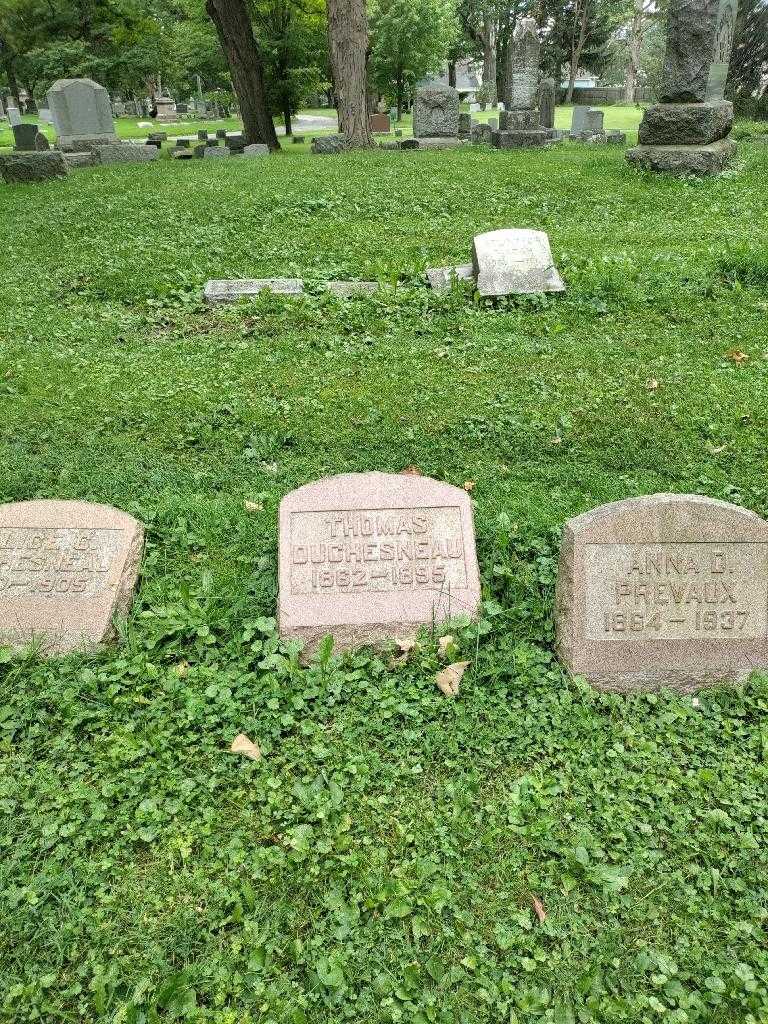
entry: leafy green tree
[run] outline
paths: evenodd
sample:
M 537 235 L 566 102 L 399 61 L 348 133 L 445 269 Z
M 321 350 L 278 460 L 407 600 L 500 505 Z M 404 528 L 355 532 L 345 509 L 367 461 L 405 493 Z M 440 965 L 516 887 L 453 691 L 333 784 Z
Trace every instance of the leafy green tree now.
M 437 71 L 447 58 L 451 46 L 458 33 L 455 9 L 451 0 L 377 0 L 371 12 L 370 22 L 373 41 L 369 66 L 371 80 L 379 90 L 396 98 L 398 121 L 402 114 L 406 91 L 412 89 L 415 82 L 429 73 Z

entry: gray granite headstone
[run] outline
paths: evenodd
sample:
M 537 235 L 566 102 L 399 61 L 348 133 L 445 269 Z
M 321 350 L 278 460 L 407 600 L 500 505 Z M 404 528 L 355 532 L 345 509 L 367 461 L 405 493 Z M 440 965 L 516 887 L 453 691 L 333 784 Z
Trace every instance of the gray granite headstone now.
M 668 686 L 687 693 L 711 683 L 740 681 L 754 671 L 768 671 L 768 523 L 752 512 L 719 500 L 695 495 L 660 494 L 607 504 L 565 523 L 557 584 L 556 621 L 559 654 L 568 669 L 602 689 L 630 692 Z
M 539 110 L 539 122 L 542 128 L 554 129 L 556 99 L 556 85 L 554 79 L 550 78 L 546 78 L 540 83 L 538 96 Z
M 22 123 L 13 126 L 14 144 L 14 149 L 18 152 L 27 152 L 35 150 L 35 141 L 38 134 L 38 125 L 31 123 Z
M 47 99 L 57 136 L 58 147 L 65 152 L 86 148 L 91 145 L 117 141 L 109 96 L 104 87 L 89 79 L 63 79 L 58 81 L 48 90 Z
M 7 110 L 9 124 L 13 127 L 19 125 L 21 125 L 22 121 L 21 115 L 17 107 L 9 106 Z
M 95 165 L 102 165 L 147 163 L 158 159 L 160 154 L 157 147 L 149 146 L 127 142 L 120 142 L 104 145 L 94 146 L 92 151 Z
M 579 135 L 583 132 L 587 114 L 590 109 L 588 106 L 580 105 L 575 105 L 572 110 L 571 128 L 570 130 L 572 135 Z
M 204 158 L 208 159 L 217 158 L 226 158 L 230 157 L 230 149 L 226 146 L 206 146 L 204 150 Z
M 242 151 L 243 156 L 247 158 L 260 158 L 269 156 L 269 147 L 265 144 L 252 144 L 244 147 Z
M 37 132 L 35 139 L 35 150 L 41 152 L 48 152 L 51 148 L 50 143 L 46 136 L 40 132 Z
M 457 91 L 451 87 L 435 81 L 418 89 L 414 105 L 413 118 L 413 133 L 416 138 L 433 138 L 442 137 L 457 138 L 459 134 L 459 97 Z
M 473 262 L 477 291 L 481 296 L 498 297 L 513 294 L 523 294 L 565 291 L 565 286 L 553 261 L 548 237 L 545 232 L 527 229 L 500 229 L 475 236 L 473 243 Z
M 334 155 L 346 151 L 348 147 L 346 137 L 340 134 L 333 135 L 318 136 L 313 139 L 311 147 L 311 153 L 318 155 Z

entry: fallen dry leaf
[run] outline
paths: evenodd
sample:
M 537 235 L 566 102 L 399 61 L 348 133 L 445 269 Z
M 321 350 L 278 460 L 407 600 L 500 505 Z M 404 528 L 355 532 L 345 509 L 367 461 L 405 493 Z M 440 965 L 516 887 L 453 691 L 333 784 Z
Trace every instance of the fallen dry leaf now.
M 400 650 L 400 654 L 391 658 L 389 663 L 391 668 L 403 664 L 407 661 L 413 648 L 417 646 L 417 642 L 416 637 L 409 637 L 397 640 L 397 644 Z
M 453 635 L 444 635 L 438 639 L 438 655 L 440 658 L 444 658 L 448 650 L 454 643 L 454 639 Z
M 437 686 L 444 695 L 449 696 L 456 696 L 459 694 L 460 684 L 463 675 L 470 663 L 468 660 L 451 664 L 441 671 L 437 673 L 435 679 Z
M 542 903 L 535 895 L 531 895 L 531 902 L 535 913 L 539 923 L 544 923 L 547 917 L 547 915 Z
M 245 500 L 244 505 L 246 511 L 251 512 L 256 512 L 263 511 L 264 507 L 262 503 Z
M 421 470 L 417 466 L 413 465 L 410 465 L 401 470 L 401 475 L 410 475 L 419 476 L 423 475 Z
M 260 749 L 257 744 L 251 741 L 246 734 L 241 733 L 236 736 L 229 750 L 234 753 L 239 753 L 253 760 L 260 760 L 262 756 Z
M 474 489 L 476 485 L 476 481 L 468 480 L 463 483 L 463 488 L 466 492 L 471 493 Z
M 737 364 L 745 362 L 749 360 L 749 355 L 743 351 L 734 349 L 726 353 L 725 357 Z
M 654 391 L 658 390 L 659 386 L 659 381 L 653 378 L 646 381 L 646 388 L 650 391 Z
M 558 445 L 562 443 L 562 437 L 558 436 L 555 437 L 551 439 L 551 444 L 553 444 Z
M 175 666 L 175 670 L 178 676 L 182 678 L 186 677 L 188 673 L 189 668 L 189 664 L 185 661 L 181 661 Z

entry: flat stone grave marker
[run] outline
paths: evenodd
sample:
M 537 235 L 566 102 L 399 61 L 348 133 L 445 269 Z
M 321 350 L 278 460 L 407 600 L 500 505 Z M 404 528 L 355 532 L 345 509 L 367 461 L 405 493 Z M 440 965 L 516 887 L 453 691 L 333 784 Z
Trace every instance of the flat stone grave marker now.
M 111 636 L 113 616 L 127 614 L 139 572 L 144 533 L 142 525 L 130 515 L 111 506 L 64 500 L 36 500 L 0 505 L 0 644 L 18 647 L 40 639 L 42 654 L 60 654 L 75 650 L 91 650 Z
M 545 232 L 526 229 L 502 229 L 475 236 L 473 243 L 473 262 L 479 295 L 488 296 L 565 291 L 565 286 L 553 262 L 548 236 Z
M 281 503 L 279 526 L 279 628 L 283 637 L 304 640 L 304 658 L 313 655 L 325 635 L 332 633 L 337 650 L 411 636 L 422 626 L 436 624 L 461 615 L 475 617 L 481 597 L 470 496 L 462 489 L 424 477 L 373 472 L 341 475 L 313 482 L 288 494 Z
M 279 294 L 290 295 L 302 295 L 304 288 L 302 279 L 274 278 L 272 279 L 214 280 L 207 281 L 204 290 L 204 301 L 211 304 L 233 302 L 243 298 L 253 297 L 266 290 Z
M 659 494 L 615 502 L 595 509 L 565 523 L 557 586 L 556 617 L 558 652 L 567 668 L 601 689 L 630 692 L 667 686 L 682 692 L 692 692 L 707 684 L 739 681 L 754 671 L 768 669 L 768 522 L 752 512 L 726 502 L 697 495 Z

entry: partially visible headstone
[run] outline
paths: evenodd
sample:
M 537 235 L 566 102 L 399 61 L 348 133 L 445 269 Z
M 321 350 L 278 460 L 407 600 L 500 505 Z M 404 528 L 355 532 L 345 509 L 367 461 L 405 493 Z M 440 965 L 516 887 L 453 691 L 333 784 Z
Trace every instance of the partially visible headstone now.
M 21 115 L 17 107 L 9 106 L 7 112 L 9 123 L 12 127 L 20 125 L 22 121 Z
M 206 146 L 204 150 L 204 158 L 208 159 L 215 158 L 225 158 L 230 156 L 230 149 L 226 146 Z
M 156 119 L 157 123 L 174 123 L 177 119 L 177 110 L 175 101 L 168 96 L 155 97 Z
M 611 130 L 606 133 L 606 142 L 612 144 L 617 144 L 622 145 L 626 144 L 627 137 L 625 133 L 619 130 Z
M 25 103 L 25 113 L 28 115 L 36 115 L 38 111 L 37 105 L 35 101 L 32 97 L 28 97 Z
M 450 289 L 454 281 L 474 280 L 474 268 L 472 264 L 468 264 L 452 267 L 429 268 L 425 272 L 426 278 L 431 288 L 437 291 L 444 291 Z
M 588 135 L 593 135 L 602 134 L 604 129 L 604 112 L 598 109 L 590 108 L 587 112 L 585 119 L 583 131 Z
M 89 167 L 94 165 L 94 158 L 93 151 L 86 151 L 82 152 L 63 153 L 65 165 L 68 169 Z
M 478 144 L 491 144 L 492 131 L 490 127 L 487 123 L 481 122 L 479 123 L 473 124 L 471 138 L 473 143 Z
M 369 115 L 369 128 L 372 133 L 381 134 L 388 134 L 391 129 L 390 116 L 386 113 L 378 113 Z
M 470 114 L 479 112 L 481 109 L 481 105 L 476 102 L 471 102 L 469 105 L 469 110 Z
M 487 123 L 491 131 L 497 131 L 499 127 L 499 117 L 493 117 L 488 119 Z
M 159 132 L 153 132 L 149 133 L 148 137 L 148 141 L 161 143 L 168 141 L 168 133 L 164 131 Z
M 41 108 L 39 112 L 39 118 L 42 123 L 49 124 L 53 124 L 52 116 L 50 110 L 46 108 Z
M 638 167 L 680 175 L 691 174 L 699 176 L 719 172 L 727 166 L 736 151 L 736 143 L 728 137 L 733 121 L 733 105 L 723 98 L 736 26 L 737 0 L 671 0 L 667 22 L 667 39 L 659 103 L 646 109 L 638 134 L 639 145 L 627 151 L 627 159 Z
M 520 294 L 565 291 L 565 286 L 553 262 L 548 236 L 545 232 L 526 229 L 503 229 L 476 235 L 473 241 L 473 263 L 477 290 L 481 296 L 503 296 L 511 294 Z
M 109 96 L 106 89 L 90 79 L 63 79 L 57 81 L 48 91 L 47 98 L 57 136 L 57 146 L 64 151 L 74 151 L 87 149 L 92 145 L 117 141 Z
M 243 156 L 247 158 L 259 158 L 269 156 L 269 147 L 265 144 L 252 144 L 244 147 L 242 151 Z
M 347 150 L 348 146 L 346 136 L 339 134 L 334 135 L 322 136 L 315 137 L 312 143 L 311 150 L 313 154 L 320 155 L 333 155 L 341 153 Z
M 198 140 L 203 141 L 208 141 L 208 131 L 204 129 L 200 129 L 197 133 Z
M 331 633 L 337 650 L 410 637 L 419 627 L 436 625 L 456 616 L 476 617 L 480 601 L 480 586 L 470 497 L 464 490 L 426 477 L 397 474 L 367 473 L 335 476 L 300 487 L 282 499 L 279 520 L 279 628 L 283 638 L 303 640 L 305 660 L 314 653 L 325 636 Z
M 292 135 L 291 140 L 293 145 L 297 145 L 305 143 L 305 137 L 302 135 Z
M 539 116 L 539 123 L 542 128 L 553 129 L 554 127 L 556 100 L 556 84 L 554 78 L 546 78 L 541 81 L 538 94 Z
M 160 140 L 147 139 L 145 145 L 149 147 L 153 147 L 159 151 L 161 150 L 162 144 Z
M 48 152 L 51 148 L 50 143 L 45 135 L 38 131 L 35 138 L 35 150 L 39 152 Z
M 181 102 L 183 103 L 176 103 L 175 108 L 177 114 L 187 114 L 189 109 L 188 104 Z
M 193 159 L 194 157 L 194 152 L 191 148 L 179 147 L 178 146 L 171 148 L 170 153 L 171 158 L 176 160 Z
M 423 86 L 417 91 L 413 111 L 413 133 L 415 138 L 458 137 L 459 129 L 459 96 L 454 88 L 438 82 Z
M 205 154 L 205 149 L 207 148 L 206 143 L 202 143 L 196 146 L 195 146 L 193 150 L 194 158 L 199 159 L 203 159 Z
M 575 105 L 572 110 L 571 126 L 570 131 L 572 136 L 577 136 L 582 133 L 588 111 L 592 108 L 582 105 Z
M 38 128 L 37 124 L 24 122 L 17 125 L 13 126 L 14 144 L 15 151 L 20 152 L 29 152 L 35 150 L 35 141 L 38 134 Z
M 472 133 L 472 122 L 471 115 L 466 112 L 460 112 L 459 117 L 458 137 L 462 139 L 471 139 Z
M 140 523 L 128 514 L 110 506 L 77 501 L 39 500 L 0 505 L 0 643 L 18 647 L 40 640 L 43 655 L 60 654 L 75 650 L 92 650 L 114 634 L 113 620 L 128 613 L 139 572 L 144 532 Z
M 226 140 L 227 136 L 227 132 L 226 129 L 217 129 L 215 133 L 217 139 L 222 140 Z
M 755 671 L 768 671 L 768 523 L 754 513 L 726 502 L 697 495 L 659 494 L 610 503 L 565 523 L 557 584 L 556 619 L 559 655 L 569 670 L 585 677 L 598 688 L 626 692 L 668 686 L 687 693 L 711 683 L 740 681 Z
M 16 152 L 5 154 L 0 154 L 0 171 L 5 182 L 9 184 L 18 183 L 35 183 L 47 181 L 66 176 L 68 172 L 64 159 L 63 154 L 57 151 L 46 152 Z
M 175 141 L 176 148 L 183 149 L 188 149 L 191 147 L 191 143 L 189 139 L 182 137 L 178 137 Z
M 420 140 L 413 138 L 403 138 L 398 145 L 401 150 L 417 150 L 420 146 Z
M 304 289 L 302 279 L 274 278 L 273 279 L 211 280 L 206 283 L 204 290 L 204 301 L 211 304 L 235 302 L 243 298 L 253 297 L 263 291 L 270 291 L 276 294 L 289 295 L 301 295 Z
M 159 158 L 159 149 L 155 147 L 127 142 L 119 142 L 110 144 L 93 147 L 94 164 L 99 165 L 129 164 L 138 163 L 147 163 Z

